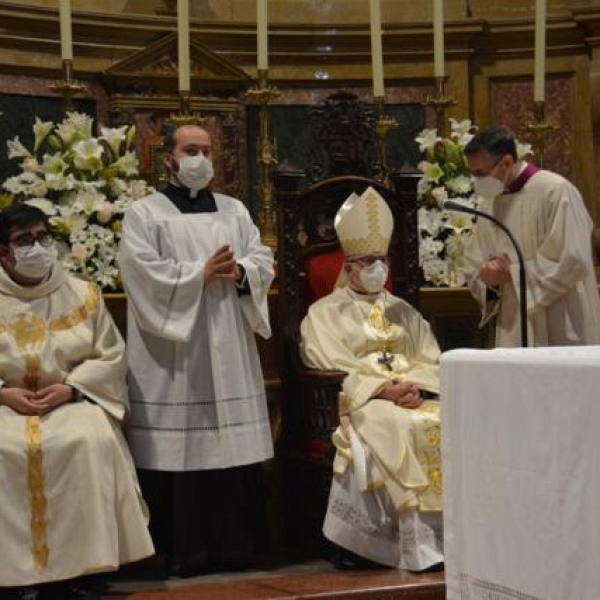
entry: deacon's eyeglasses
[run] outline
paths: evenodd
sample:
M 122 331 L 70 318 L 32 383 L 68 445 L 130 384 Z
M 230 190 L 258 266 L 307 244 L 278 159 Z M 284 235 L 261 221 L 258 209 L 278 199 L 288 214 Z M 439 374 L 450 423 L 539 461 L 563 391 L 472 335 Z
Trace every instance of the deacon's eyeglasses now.
M 52 234 L 48 232 L 42 232 L 34 236 L 33 234 L 23 234 L 11 240 L 10 239 L 10 244 L 23 249 L 31 249 L 37 241 L 42 247 L 48 247 L 52 246 L 54 239 Z

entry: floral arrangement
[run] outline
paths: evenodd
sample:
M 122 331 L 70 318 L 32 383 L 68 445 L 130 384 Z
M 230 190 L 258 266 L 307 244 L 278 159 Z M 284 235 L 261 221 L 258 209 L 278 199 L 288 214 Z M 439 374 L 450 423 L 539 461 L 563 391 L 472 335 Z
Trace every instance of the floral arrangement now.
M 121 290 L 121 281 L 116 261 L 123 216 L 133 201 L 154 191 L 144 181 L 138 178 L 138 158 L 131 148 L 135 135 L 135 128 L 126 126 L 115 128 L 100 127 L 101 135 L 97 138 L 92 135 L 93 119 L 87 115 L 76 112 L 68 112 L 62 123 L 42 122 L 37 116 L 33 127 L 34 145 L 31 151 L 21 143 L 18 136 L 7 142 L 9 159 L 21 159 L 21 173 L 6 180 L 1 186 L 9 193 L 0 194 L 0 210 L 19 200 L 38 207 L 50 217 L 57 243 L 59 256 L 68 272 L 95 282 L 105 291 Z
M 431 285 L 443 287 L 459 287 L 467 284 L 463 270 L 465 265 L 464 254 L 465 247 L 472 233 L 475 217 L 469 214 L 439 209 L 439 200 L 446 198 L 476 208 L 478 200 L 473 188 L 473 179 L 469 171 L 464 153 L 464 148 L 472 138 L 477 128 L 468 119 L 461 121 L 450 119 L 451 132 L 449 138 L 440 138 L 436 129 L 426 129 L 420 132 L 415 139 L 425 156 L 424 160 L 417 166 L 424 173 L 417 188 L 419 242 L 419 258 L 425 281 Z M 532 154 L 531 145 L 517 142 L 517 153 L 519 160 Z

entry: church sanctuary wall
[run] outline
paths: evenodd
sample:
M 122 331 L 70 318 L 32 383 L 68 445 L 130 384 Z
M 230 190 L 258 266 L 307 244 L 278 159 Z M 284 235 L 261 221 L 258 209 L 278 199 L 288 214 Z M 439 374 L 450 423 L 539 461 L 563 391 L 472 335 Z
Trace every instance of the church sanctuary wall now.
M 590 73 L 590 62 L 587 56 L 576 55 L 565 57 L 551 57 L 547 62 L 547 76 L 545 89 L 546 119 L 556 128 L 549 131 L 545 140 L 545 155 L 544 166 L 561 174 L 573 182 L 581 192 L 590 212 L 598 225 L 598 211 L 597 184 L 594 172 L 594 140 L 592 128 Z M 473 77 L 473 118 L 478 124 L 501 123 L 512 129 L 521 140 L 534 143 L 535 139 L 527 127 L 533 120 L 533 109 L 531 99 L 533 95 L 533 85 L 528 75 L 532 68 L 531 59 L 501 60 L 493 64 L 482 64 Z

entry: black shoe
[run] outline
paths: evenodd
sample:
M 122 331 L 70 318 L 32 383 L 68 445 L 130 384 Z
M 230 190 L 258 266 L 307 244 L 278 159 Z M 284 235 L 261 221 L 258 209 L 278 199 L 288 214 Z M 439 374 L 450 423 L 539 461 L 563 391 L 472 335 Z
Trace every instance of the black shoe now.
M 22 587 L 18 588 L 14 587 L 12 588 L 0 588 L 0 597 L 4 600 L 40 600 L 40 594 L 38 589 L 34 587 Z
M 39 600 L 101 600 L 102 595 L 107 586 L 106 581 L 106 577 L 104 574 L 96 575 L 83 576 L 70 580 L 50 583 L 43 586 Z
M 353 553 L 347 550 L 339 548 L 335 553 L 331 560 L 335 568 L 342 571 L 372 569 L 381 569 L 386 567 L 384 565 L 374 562 Z

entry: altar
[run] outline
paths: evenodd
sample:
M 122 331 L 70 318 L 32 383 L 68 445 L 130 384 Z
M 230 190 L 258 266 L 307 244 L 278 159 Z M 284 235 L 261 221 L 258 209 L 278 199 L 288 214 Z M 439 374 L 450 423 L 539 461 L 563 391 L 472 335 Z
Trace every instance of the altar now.
M 586 347 L 473 350 L 456 350 L 445 353 L 442 360 L 442 432 L 444 495 L 444 521 L 447 599 L 496 600 L 592 600 L 600 597 L 600 520 L 598 516 L 600 481 L 598 425 L 600 421 L 600 346 Z

